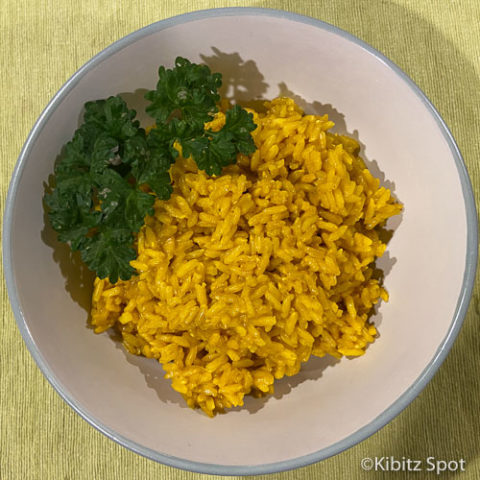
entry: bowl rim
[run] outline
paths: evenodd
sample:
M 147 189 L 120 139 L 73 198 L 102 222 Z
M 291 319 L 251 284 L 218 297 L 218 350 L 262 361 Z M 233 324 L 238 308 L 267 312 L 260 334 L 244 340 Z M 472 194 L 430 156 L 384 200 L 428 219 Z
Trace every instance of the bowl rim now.
M 132 451 L 150 459 L 173 467 L 200 473 L 220 475 L 245 475 L 266 474 L 299 468 L 326 459 L 354 446 L 367 438 L 386 425 L 410 404 L 427 385 L 445 359 L 457 336 L 467 312 L 475 281 L 478 255 L 478 231 L 476 206 L 471 182 L 462 156 L 453 136 L 439 113 L 421 89 L 393 62 L 373 47 L 346 31 L 324 21 L 296 13 L 275 9 L 251 7 L 227 7 L 201 10 L 185 13 L 155 22 L 131 33 L 114 42 L 90 59 L 67 80 L 50 101 L 36 121 L 23 146 L 14 169 L 9 187 L 5 206 L 2 245 L 3 263 L 8 294 L 17 325 L 27 347 L 44 376 L 68 405 L 92 426 L 109 438 Z M 119 434 L 96 419 L 79 405 L 67 389 L 56 377 L 38 348 L 30 332 L 23 314 L 17 291 L 16 279 L 12 267 L 12 237 L 13 207 L 22 173 L 35 142 L 53 112 L 84 75 L 106 59 L 132 43 L 150 34 L 176 25 L 213 17 L 234 16 L 248 16 L 252 15 L 278 18 L 306 24 L 338 35 L 367 51 L 385 64 L 410 87 L 413 92 L 422 102 L 436 122 L 451 151 L 461 183 L 467 222 L 467 249 L 462 286 L 450 327 L 431 360 L 418 377 L 402 395 L 373 420 L 344 439 L 316 452 L 286 460 L 262 465 L 222 465 L 193 461 L 161 453 L 137 443 Z

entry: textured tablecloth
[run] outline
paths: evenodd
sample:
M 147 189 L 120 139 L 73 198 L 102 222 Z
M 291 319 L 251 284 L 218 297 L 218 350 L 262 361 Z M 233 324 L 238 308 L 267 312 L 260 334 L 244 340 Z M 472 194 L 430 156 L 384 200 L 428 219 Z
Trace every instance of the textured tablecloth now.
M 166 1 L 126 0 L 97 1 L 87 0 L 0 0 L 0 153 L 2 213 L 11 174 L 21 147 L 41 110 L 66 80 L 90 58 L 112 42 L 145 25 L 181 13 L 212 7 L 249 6 L 277 8 L 312 16 L 341 27 L 369 43 L 393 60 L 420 86 L 440 112 L 457 141 L 469 170 L 478 204 L 480 193 L 480 0 L 350 0 L 248 1 L 170 0 Z M 164 466 L 134 454 L 105 437 L 74 413 L 46 381 L 27 350 L 16 325 L 2 280 L 1 294 L 0 403 L 0 480 L 167 479 L 197 479 L 209 477 Z M 330 459 L 304 468 L 265 477 L 287 480 L 300 479 L 437 478 L 436 473 L 374 472 L 361 470 L 361 460 L 366 457 L 390 457 L 422 460 L 425 468 L 428 456 L 440 460 L 465 460 L 465 472 L 440 474 L 440 478 L 480 479 L 480 382 L 479 287 L 477 283 L 467 318 L 452 351 L 430 384 L 410 406 L 387 426 L 360 444 Z

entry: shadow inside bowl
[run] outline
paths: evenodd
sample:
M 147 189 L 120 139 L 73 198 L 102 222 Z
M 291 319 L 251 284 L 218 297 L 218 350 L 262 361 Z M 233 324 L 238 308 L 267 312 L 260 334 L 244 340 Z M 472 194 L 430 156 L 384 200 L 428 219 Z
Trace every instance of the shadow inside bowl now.
M 279 399 L 288 394 L 299 385 L 307 381 L 315 381 L 320 379 L 326 369 L 332 367 L 340 362 L 340 360 L 330 356 L 326 356 L 321 358 L 312 356 L 309 361 L 305 363 L 299 373 L 290 377 L 286 377 L 276 381 L 274 385 L 275 389 L 273 395 L 254 396 L 250 394 L 245 396 L 244 401 L 244 406 L 235 407 L 219 413 L 222 414 L 232 412 L 241 412 L 245 410 L 252 414 L 256 413 L 264 407 L 267 403 L 273 399 Z M 118 331 L 113 328 L 107 332 L 109 337 L 114 343 L 116 348 L 121 350 L 129 364 L 135 365 L 144 377 L 148 388 L 153 389 L 161 402 L 171 404 L 175 404 L 183 408 L 189 408 L 186 403 L 181 394 L 171 388 L 171 381 L 164 378 L 165 372 L 159 362 L 154 359 L 136 355 L 129 353 L 123 345 L 121 336 Z M 207 415 L 200 409 L 195 409 L 200 415 Z
M 246 409 L 251 415 L 262 409 L 268 402 L 274 399 L 279 400 L 290 393 L 294 389 L 304 382 L 312 381 L 316 381 L 321 378 L 326 369 L 334 366 L 342 361 L 330 356 L 318 357 L 312 356 L 307 362 L 303 364 L 300 372 L 293 376 L 283 378 L 274 382 L 274 393 L 271 395 L 265 395 L 260 397 L 256 397 L 251 395 L 246 396 L 244 400 L 244 406 L 231 408 L 228 412 L 240 412 Z
M 180 394 L 171 388 L 171 381 L 164 378 L 165 372 L 159 362 L 154 359 L 132 354 L 126 350 L 123 344 L 121 335 L 114 327 L 107 331 L 108 336 L 114 343 L 116 348 L 122 351 L 128 363 L 137 367 L 144 377 L 147 386 L 155 391 L 160 401 L 167 403 L 176 404 L 183 408 L 189 408 Z
M 218 47 L 212 46 L 213 55 L 200 55 L 204 63 L 210 68 L 212 72 L 222 72 L 222 85 L 219 91 L 221 97 L 233 100 L 238 103 L 244 106 L 253 106 L 262 104 L 269 85 L 265 82 L 265 78 L 253 60 L 244 60 L 237 51 L 229 53 L 221 51 Z
M 67 244 L 59 241 L 56 233 L 51 226 L 45 208 L 44 211 L 44 227 L 40 234 L 42 241 L 51 248 L 53 261 L 58 264 L 62 275 L 65 280 L 65 288 L 74 302 L 78 304 L 86 313 L 86 324 L 91 329 L 90 320 L 91 298 L 93 290 L 93 283 L 95 276 L 94 272 L 90 271 L 81 259 L 80 252 L 77 251 L 73 252 Z M 51 188 L 51 178 L 48 184 L 44 183 L 44 190 L 47 191 Z

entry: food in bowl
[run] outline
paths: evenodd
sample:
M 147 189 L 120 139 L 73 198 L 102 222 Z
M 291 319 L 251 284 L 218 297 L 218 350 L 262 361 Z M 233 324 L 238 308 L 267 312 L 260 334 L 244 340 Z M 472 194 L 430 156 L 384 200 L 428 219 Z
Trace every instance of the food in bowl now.
M 386 250 L 381 231 L 386 220 L 403 208 L 370 172 L 359 155 L 359 145 L 354 139 L 328 132 L 334 126 L 327 116 L 305 115 L 291 98 L 278 98 L 265 103 L 265 112 L 235 107 L 220 112 L 208 103 L 206 116 L 193 119 L 194 127 L 187 122 L 194 109 L 178 112 L 161 107 L 175 71 L 160 69 L 159 95 L 147 94 L 156 110 L 156 126 L 123 149 L 101 138 L 92 142 L 94 152 L 98 143 L 104 155 L 102 167 L 119 172 L 126 156 L 137 183 L 135 193 L 148 206 L 142 219 L 138 208 L 134 209 L 135 221 L 130 233 L 134 258 L 126 268 L 111 251 L 114 265 L 106 253 L 90 248 L 91 240 L 101 229 L 100 224 L 86 225 L 77 246 L 87 251 L 86 260 L 100 267 L 94 286 L 91 316 L 96 333 L 117 327 L 129 352 L 160 360 L 173 388 L 184 396 L 189 406 L 198 407 L 211 416 L 224 409 L 242 405 L 246 394 L 262 395 L 272 393 L 275 379 L 296 374 L 311 355 L 361 356 L 378 333 L 369 320 L 374 305 L 389 298 L 379 279 L 374 263 Z M 126 211 L 130 190 L 122 200 L 95 185 L 93 199 L 88 191 L 82 199 L 85 212 L 97 221 L 123 203 Z M 163 174 L 160 188 L 150 170 L 135 166 L 135 152 L 144 155 L 145 145 L 156 146 L 161 139 L 167 147 L 164 157 L 146 157 Z M 212 152 L 197 149 L 218 138 L 229 141 Z M 201 141 L 180 139 L 178 133 L 190 132 L 202 130 Z M 47 199 L 47 206 L 55 208 L 55 188 Z M 134 134 L 121 127 L 119 137 L 136 138 Z M 122 109 L 122 118 L 133 122 L 133 115 Z M 181 101 L 189 94 L 181 89 L 175 93 Z M 220 85 L 216 80 L 206 88 L 211 92 Z M 205 80 L 214 78 L 202 68 Z M 181 60 L 176 67 L 190 66 Z

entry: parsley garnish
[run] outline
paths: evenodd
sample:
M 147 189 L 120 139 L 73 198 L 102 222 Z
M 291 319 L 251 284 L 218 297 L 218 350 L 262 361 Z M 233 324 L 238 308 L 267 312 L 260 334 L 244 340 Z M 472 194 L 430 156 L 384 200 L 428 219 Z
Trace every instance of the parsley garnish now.
M 220 175 L 223 167 L 235 163 L 237 153 L 250 154 L 256 150 L 251 134 L 255 127 L 252 115 L 237 105 L 227 111 L 225 125 L 217 132 L 205 130 L 204 124 L 210 121 L 218 110 L 217 104 L 220 99 L 218 90 L 222 82 L 220 73 L 212 73 L 207 66 L 194 64 L 178 56 L 173 69 L 159 68 L 159 78 L 156 90 L 148 92 L 144 97 L 152 103 L 145 110 L 154 118 L 156 127 L 148 135 L 135 118 L 136 112 L 128 108 L 123 99 L 118 96 L 86 103 L 83 123 L 75 133 L 73 139 L 65 145 L 64 152 L 54 171 L 54 186 L 44 197 L 49 219 L 60 241 L 68 243 L 73 251 L 80 250 L 83 262 L 101 278 L 108 277 L 111 282 L 129 278 L 136 272 L 130 263 L 136 255 L 133 245 L 136 234 L 144 223 L 145 216 L 153 214 L 153 205 L 156 197 L 165 200 L 171 196 L 172 188 L 169 170 L 179 154 L 174 143 L 180 143 L 184 157 L 192 156 L 199 168 L 211 175 Z

